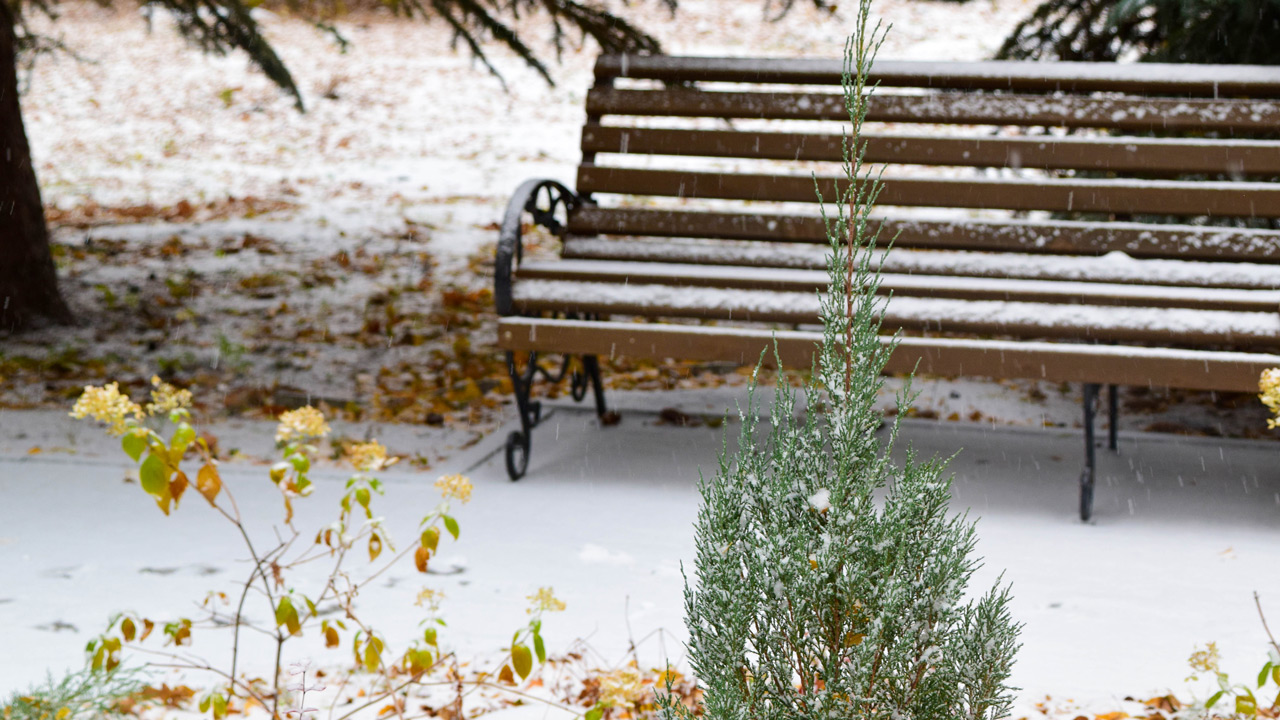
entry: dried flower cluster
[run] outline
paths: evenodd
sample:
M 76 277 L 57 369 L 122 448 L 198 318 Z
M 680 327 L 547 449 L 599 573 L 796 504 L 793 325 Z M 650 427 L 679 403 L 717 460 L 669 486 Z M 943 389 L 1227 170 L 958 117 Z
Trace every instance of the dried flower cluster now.
M 1264 370 L 1259 380 L 1260 398 L 1264 405 L 1275 415 L 1280 416 L 1280 368 Z M 1268 421 L 1268 428 L 1275 429 L 1278 424 L 1276 418 L 1272 418 Z
M 1204 649 L 1193 652 L 1188 659 L 1188 663 L 1195 672 L 1211 673 L 1218 674 L 1221 657 L 1215 642 L 1209 642 Z M 1197 676 L 1193 673 L 1187 680 L 1198 680 Z
M 637 705 L 643 701 L 650 690 L 650 686 L 643 682 L 641 674 L 636 668 L 628 666 L 602 674 L 599 678 L 600 704 L 609 707 L 624 707 Z
M 322 413 L 314 407 L 307 406 L 283 413 L 280 417 L 275 438 L 278 443 L 307 440 L 325 437 L 330 433 L 330 429 Z
M 166 414 L 179 409 L 189 409 L 192 404 L 192 394 L 189 390 L 181 389 L 161 380 L 158 376 L 153 376 L 150 381 L 153 388 L 151 392 L 151 401 L 146 407 L 146 411 L 149 415 Z
M 536 612 L 543 612 L 547 611 L 554 612 L 564 611 L 566 608 L 566 604 L 554 596 L 552 587 L 542 587 L 535 593 L 526 597 L 532 603 L 527 613 L 532 614 Z
M 440 490 L 445 498 L 457 499 L 464 503 L 469 502 L 473 487 L 469 479 L 459 474 L 441 476 L 433 485 Z
M 109 433 L 116 436 L 124 435 L 128 428 L 126 420 L 132 418 L 140 421 L 144 416 L 143 410 L 126 395 L 120 393 L 117 381 L 101 387 L 93 386 L 85 386 L 84 391 L 73 407 L 70 416 L 77 419 L 89 417 L 107 424 Z
M 438 613 L 441 603 L 445 596 L 443 591 L 428 588 L 424 588 L 418 593 L 414 604 L 419 607 L 425 607 L 433 614 Z
M 375 472 L 391 466 L 398 462 L 398 458 L 388 457 L 386 447 L 376 440 L 371 442 L 355 444 L 347 449 L 347 458 L 354 468 L 361 472 Z

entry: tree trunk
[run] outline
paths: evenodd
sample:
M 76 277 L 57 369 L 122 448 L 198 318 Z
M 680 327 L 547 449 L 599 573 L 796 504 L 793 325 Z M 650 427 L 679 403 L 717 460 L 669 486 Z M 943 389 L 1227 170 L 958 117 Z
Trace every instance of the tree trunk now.
M 58 322 L 69 322 L 72 315 L 58 291 L 56 274 L 49 245 L 49 234 L 44 218 L 42 201 L 23 121 L 18 97 L 14 19 L 9 3 L 0 0 L 0 331 L 18 330 L 30 325 L 35 318 L 42 317 Z

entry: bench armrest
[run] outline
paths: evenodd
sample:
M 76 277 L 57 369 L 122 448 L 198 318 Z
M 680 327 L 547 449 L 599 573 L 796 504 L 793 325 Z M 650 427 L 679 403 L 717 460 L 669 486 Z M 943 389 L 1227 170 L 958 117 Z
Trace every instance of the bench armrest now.
M 504 316 L 513 315 L 512 286 L 513 274 L 523 258 L 522 237 L 523 217 L 526 212 L 532 216 L 534 223 L 547 229 L 556 235 L 563 236 L 567 228 L 556 216 L 563 207 L 566 216 L 584 202 L 576 192 L 555 180 L 545 179 L 533 179 L 525 182 L 516 190 L 508 204 L 501 227 L 495 262 L 494 299 L 498 314 Z

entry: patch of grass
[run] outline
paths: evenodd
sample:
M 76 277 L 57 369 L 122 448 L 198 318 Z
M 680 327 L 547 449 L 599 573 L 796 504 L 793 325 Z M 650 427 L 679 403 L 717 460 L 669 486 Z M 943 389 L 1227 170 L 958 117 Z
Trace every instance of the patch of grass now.
M 145 688 L 143 673 L 134 669 L 119 669 L 110 673 L 93 673 L 86 669 L 65 675 L 58 681 L 51 676 L 42 684 L 36 685 L 24 692 L 15 692 L 0 708 L 0 718 L 7 720 L 74 720 L 80 718 L 100 718 L 123 717 L 122 703 L 134 697 Z

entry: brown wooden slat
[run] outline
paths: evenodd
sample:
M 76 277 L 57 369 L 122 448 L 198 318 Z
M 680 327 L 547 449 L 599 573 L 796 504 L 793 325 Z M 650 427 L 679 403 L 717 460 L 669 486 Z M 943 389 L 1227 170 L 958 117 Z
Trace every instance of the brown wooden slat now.
M 949 166 L 1095 170 L 1125 172 L 1181 173 L 1280 174 L 1280 142 L 1165 139 L 1032 137 L 986 138 L 864 134 L 866 162 Z M 818 134 L 620 127 L 587 125 L 582 132 L 581 149 L 586 153 L 613 153 L 838 162 L 843 160 L 845 137 L 837 134 Z
M 938 221 L 887 218 L 882 222 L 881 245 L 894 237 L 897 248 L 1004 251 L 1037 254 L 1102 254 L 1119 251 L 1136 258 L 1228 260 L 1268 263 L 1280 262 L 1280 231 L 1129 223 L 1100 223 L 1073 221 Z M 589 205 L 580 207 L 569 219 L 569 232 L 578 235 L 602 234 L 644 236 L 730 239 L 827 244 L 826 234 L 820 217 L 747 213 L 719 213 L 637 208 L 604 208 Z
M 930 375 L 1038 379 L 1054 382 L 1086 382 L 1136 386 L 1191 388 L 1235 392 L 1255 392 L 1261 371 L 1280 365 L 1280 355 L 1198 351 L 1170 352 L 1151 348 L 1032 342 L 1012 342 L 906 337 L 890 358 L 886 370 L 893 373 L 917 372 Z M 499 320 L 498 343 L 500 349 L 614 356 L 734 362 L 749 366 L 760 360 L 763 350 L 766 362 L 772 364 L 775 337 L 784 367 L 810 368 L 814 350 L 822 336 L 814 332 L 780 331 L 538 319 L 509 317 Z
M 1194 323 L 1183 322 L 1176 330 L 1166 321 L 1171 309 L 1149 309 L 1144 315 L 1134 308 L 1101 316 L 1069 308 L 1070 322 L 1064 322 L 1062 309 L 1046 304 L 1021 303 L 1017 313 L 1000 303 L 903 298 L 888 305 L 882 318 L 886 329 L 913 332 L 1127 343 L 1251 349 L 1280 347 L 1280 317 L 1273 313 L 1223 313 L 1183 310 L 1177 312 L 1198 314 Z M 513 306 L 518 314 L 567 312 L 600 315 L 623 315 L 650 318 L 680 318 L 803 325 L 819 323 L 815 294 L 702 289 L 696 294 L 668 290 L 660 286 L 631 284 L 623 287 L 595 282 L 545 282 L 529 280 L 515 285 Z M 926 314 L 921 314 L 921 303 L 928 303 Z
M 1053 258 L 1017 253 L 998 253 L 940 250 L 900 250 L 882 255 L 884 272 L 955 277 L 1050 280 L 1172 286 L 1280 290 L 1280 276 L 1273 266 L 1228 262 L 1218 263 L 1178 260 L 1115 261 L 1109 256 L 1060 256 Z M 581 237 L 566 237 L 561 254 L 562 258 L 619 261 L 640 263 L 659 262 L 689 263 L 702 265 L 821 270 L 827 268 L 826 246 L 746 241 L 689 239 L 675 244 L 664 239 Z
M 902 206 L 1124 213 L 1149 213 L 1194 216 L 1280 217 L 1280 183 L 1086 180 L 1080 179 L 1026 180 L 974 178 L 957 179 L 886 177 L 877 205 Z M 740 173 L 723 173 L 604 167 L 584 163 L 578 169 L 577 186 L 578 192 L 780 202 L 818 202 L 813 177 Z M 828 202 L 838 197 L 837 177 L 817 177 L 817 189 Z
M 1106 63 L 998 61 L 958 62 L 876 60 L 867 79 L 884 87 L 914 87 L 977 90 L 1009 90 L 1039 92 L 1118 92 L 1189 97 L 1280 97 L 1280 71 L 1271 66 Z M 602 80 L 622 77 L 670 82 L 712 82 L 841 85 L 844 66 L 841 59 L 684 57 L 672 56 L 600 55 L 595 66 L 595 76 Z
M 1239 312 L 1280 312 L 1280 291 L 1135 286 L 1122 284 L 882 274 L 878 291 L 881 295 L 972 300 L 985 300 L 1102 306 L 1166 307 Z M 813 293 L 828 288 L 830 281 L 827 271 L 742 267 L 713 267 L 683 264 L 576 260 L 526 262 L 518 268 L 517 279 L 558 280 L 626 284 L 631 283 L 691 287 Z
M 893 95 L 881 92 L 868 98 L 868 120 L 874 122 L 1107 128 L 1128 131 L 1206 131 L 1273 132 L 1280 123 L 1280 103 L 1269 101 L 1151 99 L 937 93 L 917 95 Z M 780 92 L 706 92 L 684 89 L 658 90 L 625 90 L 594 87 L 588 94 L 586 105 L 588 116 L 629 115 L 637 116 L 822 120 L 849 121 L 843 96 L 829 93 Z

